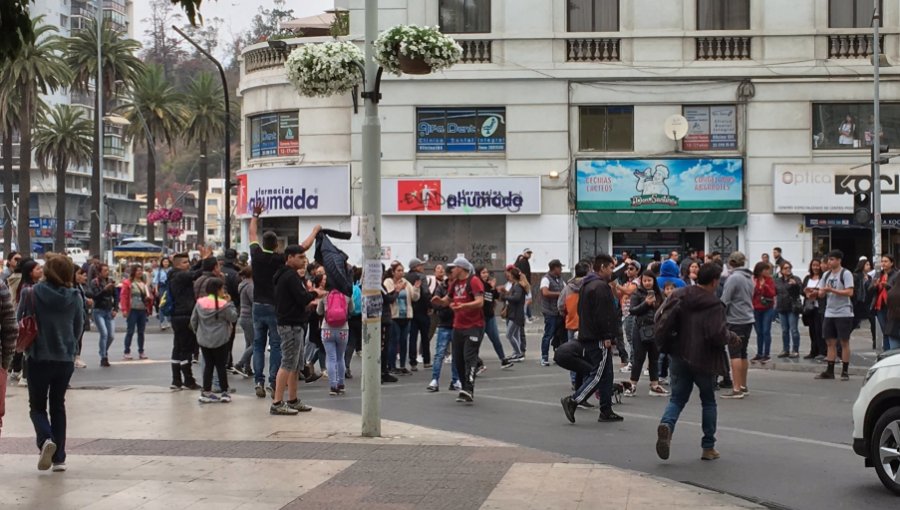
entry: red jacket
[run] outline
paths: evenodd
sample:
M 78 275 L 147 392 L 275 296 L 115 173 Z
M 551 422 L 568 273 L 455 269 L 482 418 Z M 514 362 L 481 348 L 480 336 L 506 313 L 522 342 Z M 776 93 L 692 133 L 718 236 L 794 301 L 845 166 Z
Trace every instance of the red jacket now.
M 761 282 L 758 280 L 754 280 L 754 291 L 752 297 L 752 303 L 754 311 L 765 311 L 773 308 L 775 303 L 776 289 L 774 281 L 771 277 L 765 276 Z M 765 304 L 762 300 L 766 300 Z
M 127 316 L 129 314 L 131 307 L 131 283 L 130 279 L 124 279 L 120 289 L 119 300 L 120 308 L 123 314 Z M 145 308 L 148 312 L 152 310 L 153 302 L 153 298 L 148 288 L 145 298 Z

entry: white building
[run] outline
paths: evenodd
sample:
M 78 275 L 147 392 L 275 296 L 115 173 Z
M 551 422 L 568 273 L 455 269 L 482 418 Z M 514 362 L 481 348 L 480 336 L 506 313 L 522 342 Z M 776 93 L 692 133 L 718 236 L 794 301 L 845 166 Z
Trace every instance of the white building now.
M 380 28 L 403 23 L 440 26 L 464 46 L 464 62 L 445 72 L 425 77 L 385 77 L 381 90 L 384 258 L 404 261 L 415 254 L 442 262 L 464 252 L 474 263 L 501 267 L 528 246 L 536 252 L 531 265 L 541 271 L 551 258 L 560 258 L 569 267 L 583 255 L 628 249 L 645 259 L 657 252 L 693 247 L 708 252 L 742 250 L 753 260 L 778 245 L 800 271 L 814 254 L 841 247 L 848 263 L 871 251 L 870 234 L 849 224 L 856 173 L 866 174 L 872 133 L 871 0 L 397 0 L 381 3 Z M 241 190 L 264 190 L 272 196 L 305 196 L 303 203 L 264 224 L 294 243 L 315 223 L 352 230 L 361 208 L 361 114 L 353 114 L 351 98 L 302 99 L 287 82 L 282 64 L 286 55 L 263 43 L 244 50 L 240 91 L 243 102 Z M 900 88 L 897 67 L 882 68 L 882 141 L 900 145 Z M 882 34 L 887 61 L 900 64 L 900 3 L 884 2 Z M 458 191 L 492 190 L 521 200 L 521 207 L 451 207 Z M 886 224 L 900 223 L 900 166 L 883 166 Z M 352 40 L 362 41 L 364 0 L 349 0 Z M 667 137 L 667 119 L 677 114 L 687 119 L 688 135 L 677 143 Z M 900 252 L 900 237 L 891 229 L 884 232 L 884 251 Z M 353 261 L 360 258 L 359 241 L 348 246 Z M 297 45 L 324 40 L 311 38 L 288 41 Z

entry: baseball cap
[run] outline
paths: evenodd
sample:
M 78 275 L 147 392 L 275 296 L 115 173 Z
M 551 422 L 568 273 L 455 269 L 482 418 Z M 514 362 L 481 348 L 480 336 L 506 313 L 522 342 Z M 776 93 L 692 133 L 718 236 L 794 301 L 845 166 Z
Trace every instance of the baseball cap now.
M 238 258 L 238 254 L 237 250 L 231 248 L 224 250 L 224 259 L 227 261 L 234 261 Z
M 413 257 L 409 262 L 408 266 L 409 270 L 419 266 L 424 265 L 424 262 L 418 258 L 417 257 Z
M 524 254 L 529 253 L 533 253 L 532 249 L 528 248 L 525 248 L 522 253 Z
M 463 257 L 457 257 L 452 263 L 448 264 L 448 267 L 458 267 L 465 270 L 470 273 L 474 272 L 474 268 L 468 260 Z
M 742 252 L 738 251 L 733 251 L 729 256 L 728 261 L 729 265 L 737 267 L 742 267 L 746 262 L 746 256 Z
M 515 267 L 515 265 L 513 264 L 508 264 L 505 269 L 508 270 L 514 269 Z

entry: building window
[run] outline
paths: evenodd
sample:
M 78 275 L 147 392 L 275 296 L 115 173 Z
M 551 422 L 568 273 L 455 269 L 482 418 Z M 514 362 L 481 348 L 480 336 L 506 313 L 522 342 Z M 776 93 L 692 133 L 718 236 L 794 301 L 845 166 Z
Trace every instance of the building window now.
M 223 193 L 223 192 L 222 188 L 214 187 L 210 189 L 210 193 L 215 195 L 219 195 Z
M 698 105 L 683 107 L 683 115 L 687 119 L 689 128 L 688 133 L 681 143 L 684 151 L 694 151 L 737 150 L 737 108 L 733 105 L 717 105 L 713 106 Z
M 440 0 L 439 11 L 440 30 L 445 33 L 491 33 L 491 0 Z
M 697 0 L 697 29 L 702 31 L 709 30 L 748 30 L 750 26 L 750 0 Z
M 215 236 L 216 234 L 216 233 L 215 229 L 207 229 L 207 235 L 210 236 Z
M 493 153 L 503 153 L 506 149 L 505 107 L 475 107 L 441 108 L 428 107 L 417 109 L 417 153 L 470 153 L 474 152 Z
M 567 0 L 568 17 L 568 32 L 614 32 L 619 30 L 619 0 Z
M 60 27 L 64 29 L 68 29 L 69 27 L 69 19 L 68 15 L 60 14 Z
M 872 0 L 829 0 L 829 28 L 868 28 L 872 26 L 872 22 L 874 3 Z M 883 20 L 883 0 L 881 0 L 879 8 Z M 883 26 L 883 21 L 880 22 L 880 26 Z
M 812 144 L 814 149 L 868 149 L 873 144 L 875 129 L 872 103 L 814 103 L 813 108 Z M 900 103 L 881 103 L 879 136 L 882 147 L 889 145 L 900 143 Z
M 211 214 L 207 214 L 206 216 L 206 220 L 209 221 L 214 221 L 217 219 L 217 215 L 213 213 Z
M 297 156 L 299 155 L 299 144 L 298 131 L 299 121 L 297 112 L 281 112 L 255 116 L 250 118 L 251 158 Z
M 579 108 L 579 150 L 591 152 L 630 152 L 634 150 L 634 106 L 585 106 Z
M 217 204 L 217 200 L 215 199 L 207 199 L 207 206 L 216 206 Z

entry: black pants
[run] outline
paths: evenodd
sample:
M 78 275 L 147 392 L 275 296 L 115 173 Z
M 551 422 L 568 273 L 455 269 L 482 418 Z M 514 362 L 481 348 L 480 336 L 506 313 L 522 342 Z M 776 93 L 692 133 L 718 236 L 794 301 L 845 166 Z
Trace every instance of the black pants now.
M 573 382 L 574 390 L 581 387 L 586 377 L 588 377 L 593 368 L 587 360 L 580 355 L 583 349 L 580 343 L 576 340 L 572 340 L 558 347 L 554 352 L 554 362 L 559 366 L 575 374 Z
M 362 327 L 361 316 L 351 316 L 348 321 L 349 334 L 348 339 L 348 344 L 346 348 L 344 360 L 346 369 L 349 370 L 354 351 L 361 351 L 362 343 Z
M 196 336 L 189 326 L 190 320 L 188 317 L 172 317 L 171 321 L 173 333 L 173 348 L 171 360 L 172 370 L 172 384 L 179 386 L 190 386 L 196 383 L 192 373 L 192 357 L 194 352 L 197 347 Z
M 484 328 L 475 328 L 473 329 L 453 329 L 452 340 L 452 353 L 453 361 L 460 378 L 463 390 L 474 396 L 474 384 L 479 361 L 478 354 L 484 334 Z
M 809 332 L 811 341 L 810 354 L 816 356 L 820 355 L 825 356 L 827 352 L 825 341 L 823 337 L 823 326 L 824 316 L 817 308 L 809 327 Z
M 429 363 L 431 359 L 430 342 L 430 337 L 429 337 L 431 317 L 424 312 L 421 314 L 416 314 L 410 322 L 409 343 L 409 362 L 411 366 L 417 365 L 417 355 L 420 351 L 424 363 Z M 417 351 L 417 343 L 420 347 Z
M 381 326 L 381 369 L 382 375 L 389 374 L 388 354 L 389 350 L 389 346 L 391 339 L 391 334 L 392 324 L 382 321 Z
M 223 392 L 228 392 L 228 386 L 226 365 L 229 357 L 228 344 L 214 348 L 201 347 L 201 351 L 204 359 L 203 376 L 203 391 L 209 392 L 212 388 L 213 370 L 215 369 L 219 382 L 219 386 Z
M 582 374 L 584 381 L 576 390 L 573 397 L 579 404 L 585 402 L 595 391 L 599 391 L 600 397 L 600 410 L 606 412 L 611 411 L 612 405 L 612 395 L 614 379 L 613 368 L 613 363 L 611 359 L 612 349 L 606 349 L 600 341 L 589 341 L 585 342 L 580 340 L 565 343 L 556 351 L 554 359 L 560 367 Z
M 232 326 L 231 331 L 228 342 L 226 346 L 227 357 L 226 360 L 226 368 L 230 368 L 233 367 L 233 361 L 232 352 L 235 338 L 236 334 L 236 326 Z
M 37 446 L 40 450 L 45 440 L 50 439 L 57 445 L 57 450 L 52 459 L 53 463 L 64 463 L 66 459 L 66 431 L 67 423 L 65 403 L 65 395 L 74 370 L 73 362 L 51 361 L 37 361 L 29 357 L 26 362 L 31 374 L 28 380 L 28 391 L 30 411 L 30 415 L 36 434 Z
M 659 353 L 658 347 L 654 341 L 644 341 L 636 338 L 633 344 L 634 352 L 634 361 L 631 372 L 631 381 L 635 382 L 639 381 L 644 363 L 645 359 L 648 359 L 650 381 L 658 381 L 659 377 L 658 369 Z

